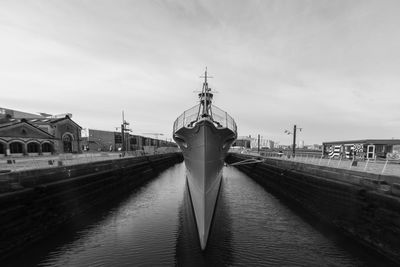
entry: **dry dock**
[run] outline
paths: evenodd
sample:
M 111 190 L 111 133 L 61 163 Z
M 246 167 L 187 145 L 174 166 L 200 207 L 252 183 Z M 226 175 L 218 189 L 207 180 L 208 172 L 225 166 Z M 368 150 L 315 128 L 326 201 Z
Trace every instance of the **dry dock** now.
M 383 175 L 316 165 L 271 158 L 267 158 L 231 153 L 226 160 L 230 164 L 236 163 L 246 160 L 256 159 L 255 163 L 235 165 L 236 167 L 251 177 L 270 191 L 293 202 L 322 222 L 336 227 L 351 237 L 396 262 L 400 264 L 400 176 Z

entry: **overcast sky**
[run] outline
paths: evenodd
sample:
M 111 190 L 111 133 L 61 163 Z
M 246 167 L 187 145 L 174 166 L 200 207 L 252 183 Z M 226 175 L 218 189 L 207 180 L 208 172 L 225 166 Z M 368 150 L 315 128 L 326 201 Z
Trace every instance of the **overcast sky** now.
M 237 122 L 239 135 L 259 135 L 288 145 L 293 138 L 284 133 L 285 129 L 292 130 L 294 123 L 303 129 L 298 138 L 308 144 L 330 141 L 372 138 L 400 138 L 400 1 L 299 1 L 228 1 L 84 0 L 34 0 L 30 1 L 0 0 L 0 106 L 28 112 L 72 113 L 74 120 L 84 128 L 113 130 L 121 124 L 121 111 L 125 110 L 125 119 L 130 122 L 134 134 L 151 133 L 164 133 L 163 138 L 171 138 L 173 121 L 185 110 L 197 104 L 197 96 L 193 91 L 201 89 L 202 81 L 199 77 L 207 66 L 210 75 L 214 77 L 208 84 L 218 92 L 214 98 L 214 104 L 228 112 Z

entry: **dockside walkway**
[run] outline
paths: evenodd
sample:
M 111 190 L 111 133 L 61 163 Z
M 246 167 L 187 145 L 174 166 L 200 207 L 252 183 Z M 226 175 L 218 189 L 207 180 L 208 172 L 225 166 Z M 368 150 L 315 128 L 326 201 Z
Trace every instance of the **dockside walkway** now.
M 123 152 L 94 152 L 78 154 L 63 154 L 47 156 L 15 157 L 8 157 L 0 158 L 0 173 L 4 172 L 15 171 L 21 171 L 34 169 L 49 168 L 61 166 L 68 166 L 85 163 L 123 158 L 124 158 L 153 155 L 154 154 L 161 154 L 173 152 L 176 152 L 176 148 L 161 147 L 153 152 L 146 152 L 146 153 L 142 150 Z
M 380 160 L 359 160 L 355 161 L 347 159 L 332 159 L 324 158 L 320 156 L 312 155 L 297 155 L 293 158 L 286 155 L 279 156 L 277 153 L 264 153 L 261 155 L 255 152 L 249 152 L 246 154 L 250 155 L 263 157 L 270 158 L 274 158 L 282 160 L 297 162 L 303 162 L 303 163 L 329 167 L 334 168 L 345 169 L 357 171 L 377 174 L 384 175 L 400 176 L 400 161 Z

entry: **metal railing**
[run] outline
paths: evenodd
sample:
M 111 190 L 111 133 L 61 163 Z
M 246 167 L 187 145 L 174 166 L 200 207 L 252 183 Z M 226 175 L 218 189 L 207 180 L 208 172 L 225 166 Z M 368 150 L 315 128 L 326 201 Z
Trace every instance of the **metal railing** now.
M 222 127 L 227 128 L 235 132 L 237 131 L 237 127 L 235 122 L 233 118 L 226 112 L 219 108 L 214 105 L 211 106 L 213 120 L 219 123 Z
M 200 104 L 189 109 L 184 112 L 175 120 L 173 128 L 174 133 L 183 127 L 193 127 L 192 122 L 193 123 L 199 120 L 199 112 Z M 226 112 L 212 104 L 211 111 L 213 120 L 217 123 L 219 127 L 227 128 L 235 132 L 237 131 L 237 126 L 233 118 Z
M 147 150 L 141 150 L 122 152 L 107 152 L 93 153 L 71 154 L 64 154 L 48 156 L 28 157 L 24 157 L 6 158 L 0 159 L 0 171 L 6 173 L 6 171 L 20 171 L 45 168 L 52 168 L 62 166 L 69 166 L 79 164 L 89 163 L 114 159 L 122 158 L 146 156 L 150 155 L 171 153 L 175 152 L 179 152 L 179 149 L 175 147 L 152 147 L 155 149 Z
M 179 129 L 183 127 L 187 127 L 191 124 L 190 123 L 194 122 L 198 120 L 200 104 L 199 104 L 185 111 L 176 119 L 174 123 L 173 132 L 175 132 Z
M 388 159 L 384 160 L 370 159 L 361 160 L 345 159 L 347 158 L 340 159 L 325 157 L 314 153 L 295 155 L 297 156 L 293 158 L 290 154 L 286 154 L 274 152 L 263 152 L 260 154 L 255 152 L 244 151 L 240 153 L 252 155 L 259 155 L 266 158 L 276 158 L 282 160 L 286 160 L 295 162 L 299 162 L 321 166 L 359 171 L 373 173 L 377 174 L 386 175 L 400 176 L 400 161 Z M 233 153 L 239 153 L 236 151 L 232 150 Z

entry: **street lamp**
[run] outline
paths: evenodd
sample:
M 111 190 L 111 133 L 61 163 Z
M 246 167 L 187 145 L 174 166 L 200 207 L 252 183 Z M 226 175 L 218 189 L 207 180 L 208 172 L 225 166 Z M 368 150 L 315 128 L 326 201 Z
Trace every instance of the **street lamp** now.
M 284 133 L 289 134 L 287 135 L 293 134 L 293 142 L 292 155 L 294 159 L 295 156 L 296 140 L 296 134 L 297 130 L 301 131 L 303 129 L 301 128 L 297 128 L 296 125 L 294 125 L 293 132 L 289 132 L 291 131 L 285 129 Z

